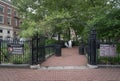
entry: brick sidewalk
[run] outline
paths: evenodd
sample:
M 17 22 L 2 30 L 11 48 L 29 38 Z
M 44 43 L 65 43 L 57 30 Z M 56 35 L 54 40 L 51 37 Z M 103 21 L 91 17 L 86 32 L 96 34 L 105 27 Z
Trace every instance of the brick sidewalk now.
M 87 59 L 85 55 L 80 55 L 78 52 L 78 47 L 75 47 L 71 48 L 63 48 L 62 51 L 62 56 L 59 57 L 55 56 L 55 55 L 49 58 L 43 63 L 42 62 L 42 66 L 86 66 L 87 64 Z
M 35 70 L 31 69 L 0 69 L 0 81 L 120 81 L 120 68 L 100 68 L 98 69 L 92 69 L 76 70 L 36 70 L 34 69 Z
M 33 69 L 10 69 L 0 68 L 0 81 L 120 81 L 120 68 L 106 68 L 90 69 L 81 69 L 77 70 L 73 69 L 73 70 L 68 69 L 64 70 L 49 70 Z M 50 58 L 45 62 L 42 64 L 45 66 L 51 66 L 49 65 L 56 66 L 70 66 L 71 64 L 71 66 L 75 65 L 73 66 L 79 65 L 79 66 L 83 65 L 82 66 L 87 64 L 87 60 L 85 56 L 83 55 L 79 55 L 77 49 L 77 48 L 68 49 L 64 48 L 62 52 L 63 52 L 63 55 L 60 57 L 58 57 L 54 56 Z M 51 59 L 51 58 L 56 58 L 53 60 L 54 59 L 50 60 Z M 52 61 L 50 62 L 48 62 L 48 60 Z M 68 52 L 69 50 L 69 54 Z M 55 60 L 55 64 L 54 62 Z

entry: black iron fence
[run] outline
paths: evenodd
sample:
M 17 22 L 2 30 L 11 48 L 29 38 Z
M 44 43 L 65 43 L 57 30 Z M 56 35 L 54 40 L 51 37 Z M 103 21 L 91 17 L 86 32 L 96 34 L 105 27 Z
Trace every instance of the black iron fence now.
M 46 58 L 54 54 L 55 54 L 54 49 L 55 49 L 54 45 L 45 46 L 45 42 L 46 38 L 45 37 L 36 35 L 37 36 L 33 38 L 32 41 L 32 65 L 36 64 L 40 64 L 46 60 Z
M 105 38 L 101 40 L 97 40 L 96 37 L 96 33 L 95 29 L 92 29 L 90 34 L 88 46 L 85 48 L 88 55 L 88 58 L 89 64 L 96 65 L 96 64 L 99 65 L 97 64 L 104 65 L 120 65 L 120 44 L 119 40 L 109 39 L 111 38 L 105 39 Z
M 45 46 L 44 42 L 45 43 L 46 42 L 42 39 L 44 38 L 37 38 L 39 39 L 34 39 L 31 41 L 32 40 L 24 41 L 10 40 L 8 41 L 4 40 L 0 40 L 0 64 L 39 64 L 41 63 L 50 56 L 54 54 L 55 54 L 55 49 L 54 45 Z
M 46 59 L 54 54 L 55 54 L 55 49 L 54 45 L 47 45 L 49 46 L 45 46 L 45 57 Z
M 7 41 L 5 40 L 1 40 L 0 43 L 0 64 L 4 64 L 2 63 L 7 64 L 29 64 L 31 59 L 30 60 L 31 56 L 31 41 L 17 41 L 11 40 Z
M 108 39 L 103 39 L 105 40 L 100 40 L 99 44 L 99 48 L 97 50 L 97 64 L 104 64 L 107 65 L 105 64 L 110 65 L 120 65 L 120 43 L 117 41 L 115 41 L 111 39 L 112 40 Z

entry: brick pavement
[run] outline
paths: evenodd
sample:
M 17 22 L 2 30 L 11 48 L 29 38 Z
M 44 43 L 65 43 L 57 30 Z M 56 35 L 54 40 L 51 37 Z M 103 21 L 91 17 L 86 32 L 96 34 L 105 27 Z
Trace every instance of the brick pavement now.
M 58 69 L 60 70 L 49 70 L 33 69 L 17 69 L 13 68 L 15 69 L 0 68 L 0 81 L 120 81 L 120 68 L 106 68 L 90 69 L 77 69 L 75 70 L 76 69 L 69 70 L 71 69 L 62 70 Z M 56 66 L 61 65 L 61 66 L 80 65 L 80 66 L 82 65 L 86 65 L 87 61 L 85 57 L 84 59 L 85 56 L 81 55 L 78 55 L 78 53 L 77 48 L 73 48 L 68 50 L 70 53 L 67 52 L 67 49 L 63 49 L 64 55 L 63 53 L 62 57 L 58 57 L 54 56 L 51 58 L 56 58 L 57 60 L 55 64 L 54 63 L 52 64 L 53 59 L 51 62 L 46 62 L 42 64 L 45 66 L 52 65 Z
M 62 56 L 59 56 L 61 57 L 55 56 L 55 55 L 49 58 L 43 63 L 42 62 L 42 66 L 86 66 L 87 64 L 87 59 L 85 55 L 80 55 L 78 52 L 78 47 L 74 47 L 72 48 L 63 48 L 62 51 Z
M 106 68 L 92 69 L 76 70 L 47 70 L 31 69 L 2 69 L 4 68 L 0 69 L 0 81 L 120 81 L 120 68 Z

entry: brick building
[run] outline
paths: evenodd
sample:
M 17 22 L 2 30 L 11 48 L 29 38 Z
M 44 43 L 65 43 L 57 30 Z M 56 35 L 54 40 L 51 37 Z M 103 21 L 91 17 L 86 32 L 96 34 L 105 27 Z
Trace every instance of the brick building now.
M 10 0 L 0 0 L 0 39 L 2 39 L 6 40 L 10 38 L 14 38 L 18 36 L 17 35 L 19 31 L 19 19 L 18 14 L 15 8 L 11 3 Z

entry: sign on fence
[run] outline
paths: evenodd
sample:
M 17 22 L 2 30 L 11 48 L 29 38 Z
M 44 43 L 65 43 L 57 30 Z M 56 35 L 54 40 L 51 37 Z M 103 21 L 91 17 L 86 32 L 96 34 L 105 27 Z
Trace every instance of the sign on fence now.
M 9 43 L 8 46 L 8 53 L 11 54 L 24 54 L 24 44 L 15 44 Z
M 116 56 L 116 45 L 103 44 L 100 44 L 100 56 L 107 56 L 111 57 Z

